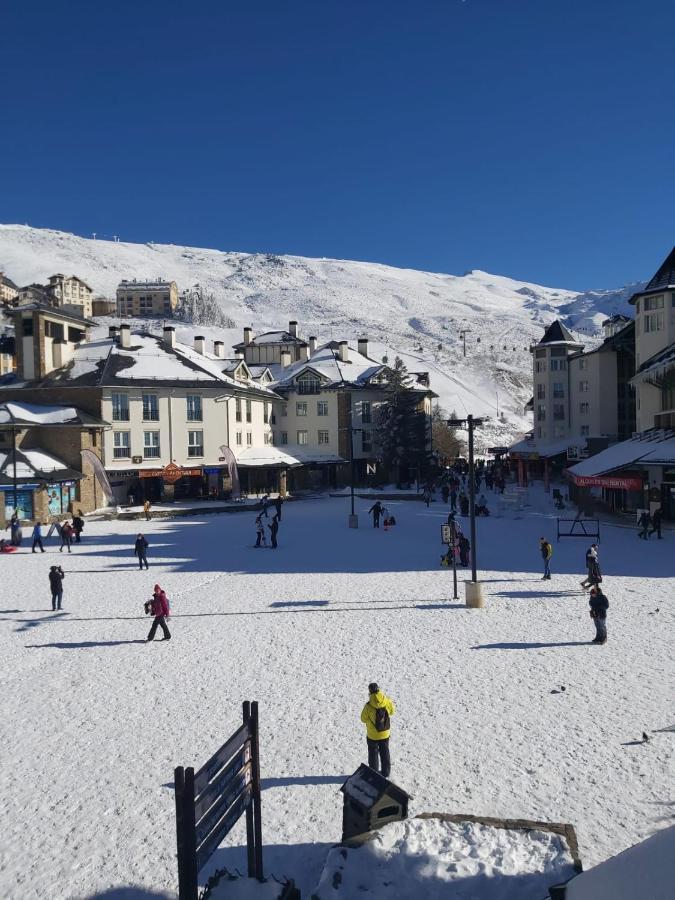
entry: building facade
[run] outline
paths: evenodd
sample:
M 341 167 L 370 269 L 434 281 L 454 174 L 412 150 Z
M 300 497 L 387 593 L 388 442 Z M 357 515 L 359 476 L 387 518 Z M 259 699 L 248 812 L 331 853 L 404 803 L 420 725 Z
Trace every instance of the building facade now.
M 134 281 L 122 280 L 116 291 L 117 314 L 121 317 L 144 317 L 169 318 L 173 316 L 178 302 L 178 289 L 175 281 L 166 281 L 160 279 L 153 281 Z
M 0 271 L 0 304 L 7 305 L 13 305 L 16 301 L 19 291 L 18 287 L 10 278 Z
M 68 276 L 58 273 L 49 277 L 46 292 L 52 299 L 54 305 L 67 311 L 89 319 L 93 313 L 92 305 L 93 297 L 93 290 L 87 283 L 75 275 Z

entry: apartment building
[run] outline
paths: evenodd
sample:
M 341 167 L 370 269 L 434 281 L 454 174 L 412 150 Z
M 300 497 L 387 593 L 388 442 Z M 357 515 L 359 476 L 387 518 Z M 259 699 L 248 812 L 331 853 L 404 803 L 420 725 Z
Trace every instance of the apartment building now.
M 376 425 L 380 406 L 386 402 L 388 367 L 368 357 L 368 339 L 360 338 L 356 348 L 350 347 L 347 341 L 330 341 L 318 347 L 315 335 L 304 341 L 298 334 L 298 323 L 292 320 L 287 329 L 254 336 L 250 328 L 245 329 L 244 340 L 233 347 L 252 369 L 261 368 L 260 377 L 272 377 L 270 384 L 282 399 L 274 404 L 272 440 L 278 450 L 293 457 L 299 464 L 289 472 L 289 484 L 296 487 L 334 486 L 349 481 L 351 474 L 351 458 L 355 460 L 355 474 L 359 481 L 377 470 Z M 413 389 L 418 396 L 419 409 L 427 418 L 430 451 L 431 400 L 436 395 L 430 390 L 428 373 L 413 373 Z
M 58 273 L 49 277 L 48 283 L 45 287 L 46 292 L 52 299 L 54 305 L 65 310 L 89 319 L 92 315 L 93 289 L 77 275 L 68 276 Z
M 18 296 L 19 288 L 14 282 L 1 271 L 0 272 L 0 304 L 7 305 L 12 305 Z
M 178 290 L 176 282 L 159 279 L 147 281 L 121 280 L 116 292 L 117 314 L 121 317 L 145 317 L 168 318 L 172 317 L 178 302 Z

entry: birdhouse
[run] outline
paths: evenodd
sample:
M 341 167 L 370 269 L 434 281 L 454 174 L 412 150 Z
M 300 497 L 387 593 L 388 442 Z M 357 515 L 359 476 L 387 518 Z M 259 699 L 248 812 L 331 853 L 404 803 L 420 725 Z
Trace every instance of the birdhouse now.
M 344 796 L 343 805 L 343 827 L 342 840 L 345 841 L 394 821 L 405 820 L 408 815 L 408 802 L 411 798 L 407 793 L 367 765 L 363 764 L 341 787 Z

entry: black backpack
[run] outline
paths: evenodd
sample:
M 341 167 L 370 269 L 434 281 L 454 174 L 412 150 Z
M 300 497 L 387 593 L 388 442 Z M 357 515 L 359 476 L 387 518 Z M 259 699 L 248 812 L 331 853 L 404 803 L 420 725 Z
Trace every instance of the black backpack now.
M 390 717 L 385 707 L 381 707 L 375 709 L 375 729 L 379 732 L 383 732 L 390 729 Z

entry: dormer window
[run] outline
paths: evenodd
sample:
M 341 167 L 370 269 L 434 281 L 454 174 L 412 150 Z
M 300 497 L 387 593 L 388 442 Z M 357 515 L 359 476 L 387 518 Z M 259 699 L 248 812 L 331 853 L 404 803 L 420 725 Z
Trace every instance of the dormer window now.
M 318 394 L 321 390 L 321 381 L 314 375 L 307 373 L 300 376 L 296 382 L 299 394 Z

